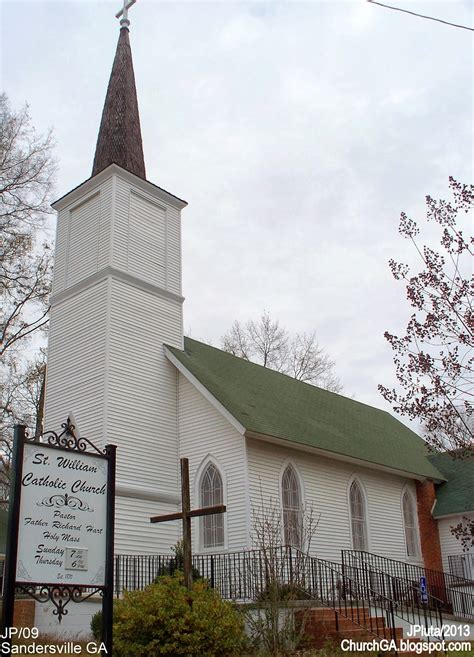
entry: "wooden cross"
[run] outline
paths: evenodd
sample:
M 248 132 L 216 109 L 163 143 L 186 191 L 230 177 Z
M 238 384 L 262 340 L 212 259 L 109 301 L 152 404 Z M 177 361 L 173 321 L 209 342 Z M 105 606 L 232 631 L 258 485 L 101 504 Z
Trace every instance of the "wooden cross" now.
M 183 529 L 183 549 L 184 563 L 183 565 L 185 586 L 190 590 L 192 587 L 192 565 L 191 518 L 217 514 L 226 513 L 226 505 L 220 505 L 191 510 L 190 499 L 189 472 L 189 462 L 187 458 L 180 458 L 181 472 L 181 483 L 182 511 L 180 512 L 158 516 L 154 516 L 150 518 L 150 523 L 158 523 L 182 519 Z
M 122 17 L 120 21 L 120 27 L 127 27 L 131 24 L 128 18 L 128 12 L 129 8 L 135 4 L 136 0 L 123 0 L 123 8 L 116 14 L 116 18 Z

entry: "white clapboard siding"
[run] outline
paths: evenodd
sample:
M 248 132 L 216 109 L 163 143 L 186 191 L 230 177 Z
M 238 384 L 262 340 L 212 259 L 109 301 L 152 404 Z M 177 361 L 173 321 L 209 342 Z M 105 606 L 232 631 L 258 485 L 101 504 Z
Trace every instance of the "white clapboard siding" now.
M 97 270 L 100 271 L 105 267 L 111 265 L 112 243 L 113 210 L 114 204 L 113 200 L 114 192 L 114 177 L 109 177 L 101 184 L 100 191 L 101 202 L 100 207 L 100 219 L 99 234 L 97 254 Z
M 107 421 L 108 433 L 113 437 L 119 451 L 118 470 L 119 478 L 122 483 L 141 485 L 167 491 L 176 491 L 178 447 L 176 408 L 177 401 L 176 386 L 176 371 L 165 356 L 163 348 L 164 343 L 179 347 L 181 343 L 181 305 L 178 301 L 164 299 L 124 282 L 113 280 L 111 293 L 108 356 L 108 400 Z
M 127 262 L 127 271 L 132 274 L 161 287 L 166 288 L 165 273 L 166 259 L 165 255 L 166 225 L 166 210 L 155 203 L 151 202 L 140 195 L 132 191 L 130 195 L 129 226 Z
M 112 174 L 81 197 L 62 209 L 58 214 L 53 292 L 56 294 L 76 284 L 108 266 L 112 266 L 122 271 L 175 294 L 181 295 L 181 244 L 180 211 L 162 200 L 154 198 L 152 193 L 136 188 L 128 179 Z
M 57 294 L 66 288 L 79 282 L 110 264 L 112 196 L 113 178 L 111 176 L 79 200 L 60 211 L 58 215 L 55 252 L 55 263 L 53 281 L 53 293 Z
M 45 416 L 45 429 L 57 431 L 65 420 L 72 411 L 82 434 L 97 443 L 103 443 L 103 414 L 106 352 L 107 282 L 102 281 L 70 298 L 52 306 L 48 346 L 48 359 Z
M 226 536 L 226 547 L 230 550 L 239 550 L 248 546 L 247 518 L 247 498 L 245 448 L 245 440 L 237 431 L 182 374 L 179 374 L 179 446 L 180 456 L 189 458 L 191 490 L 191 498 L 195 506 L 200 506 L 199 483 L 204 464 L 210 459 L 219 467 L 224 485 L 224 503 L 228 506 L 225 516 Z M 199 520 L 193 520 L 194 551 L 203 552 L 199 535 Z M 215 548 L 216 553 L 222 548 Z
M 452 516 L 445 518 L 440 518 L 438 521 L 438 526 L 443 563 L 443 570 L 446 572 L 450 572 L 448 560 L 448 556 L 460 555 L 464 554 L 462 543 L 455 537 L 451 531 L 451 527 L 455 526 L 462 522 L 464 517 L 471 518 L 474 522 L 474 514 L 468 512 L 468 514 Z
M 66 286 L 71 286 L 97 271 L 99 244 L 101 196 L 99 192 L 70 211 L 69 232 L 67 259 L 67 267 Z
M 142 190 L 135 189 L 133 185 L 117 176 L 115 180 L 112 266 L 175 294 L 181 294 L 181 250 L 180 217 L 179 211 L 162 201 L 158 201 Z
M 55 250 L 53 277 L 53 284 L 52 288 L 53 292 L 60 292 L 65 288 L 66 282 L 67 260 L 67 247 L 69 227 L 69 210 L 64 210 L 58 213 L 56 221 Z
M 167 239 L 166 243 L 167 247 L 166 254 L 166 289 L 176 294 L 180 295 L 182 291 L 182 277 L 181 254 L 181 226 L 180 213 L 173 207 L 169 206 L 166 213 L 167 221 Z
M 112 444 L 117 445 L 117 553 L 140 553 L 167 552 L 177 539 L 179 527 L 176 523 L 159 527 L 148 522 L 151 515 L 177 511 L 178 488 L 177 371 L 164 355 L 164 344 L 183 348 L 182 326 L 180 212 L 163 200 L 163 192 L 141 181 L 139 189 L 130 174 L 111 171 L 97 177 L 98 185 L 86 180 L 82 197 L 79 188 L 60 202 L 56 264 L 49 347 L 45 426 L 57 430 L 72 410 L 80 433 L 99 445 Z
M 173 513 L 179 510 L 177 506 L 162 503 L 119 496 L 116 501 L 115 544 L 115 554 L 160 554 L 171 555 L 170 547 L 176 544 L 181 532 L 181 525 L 177 522 L 170 522 L 151 524 L 149 520 L 151 516 Z
M 280 479 L 285 464 L 291 461 L 296 468 L 303 486 L 304 502 L 320 520 L 313 541 L 312 552 L 320 558 L 339 561 L 342 549 L 352 549 L 348 495 L 348 488 L 353 476 L 357 476 L 365 492 L 368 512 L 369 551 L 396 559 L 407 560 L 401 506 L 401 498 L 405 485 L 415 494 L 414 482 L 394 475 L 295 450 L 252 439 L 248 439 L 248 451 L 249 475 L 252 512 L 257 513 L 272 500 L 277 504 L 281 503 Z
M 112 260 L 112 265 L 117 268 L 123 271 L 127 271 L 128 253 L 129 222 L 130 208 L 130 184 L 120 178 L 114 178 L 114 201 L 113 224 L 113 237 Z

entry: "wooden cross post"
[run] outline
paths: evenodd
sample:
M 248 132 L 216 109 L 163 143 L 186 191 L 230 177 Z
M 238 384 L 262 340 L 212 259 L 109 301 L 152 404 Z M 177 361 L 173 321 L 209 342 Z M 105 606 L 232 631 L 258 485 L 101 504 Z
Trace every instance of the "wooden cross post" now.
M 150 518 L 150 523 L 158 523 L 182 519 L 183 528 L 183 549 L 184 563 L 183 565 L 185 586 L 190 590 L 192 587 L 192 551 L 191 528 L 191 518 L 196 517 L 225 513 L 226 509 L 226 505 L 220 505 L 191 510 L 190 497 L 189 474 L 189 462 L 187 458 L 180 458 L 181 472 L 181 488 L 182 508 L 181 512 L 158 516 L 154 516 Z

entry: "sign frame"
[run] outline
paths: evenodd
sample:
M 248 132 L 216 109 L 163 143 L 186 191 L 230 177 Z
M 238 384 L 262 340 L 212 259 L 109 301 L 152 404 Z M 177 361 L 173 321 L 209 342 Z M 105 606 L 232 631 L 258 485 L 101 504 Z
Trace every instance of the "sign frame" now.
M 109 444 L 102 451 L 87 439 L 76 435 L 75 428 L 68 416 L 66 423 L 61 425 L 62 432 L 47 431 L 40 435 L 30 437 L 24 425 L 15 425 L 12 455 L 11 480 L 5 565 L 2 617 L 2 635 L 11 638 L 10 629 L 13 625 L 13 617 L 15 592 L 24 593 L 41 603 L 52 602 L 55 608 L 52 613 L 57 615 L 59 623 L 68 612 L 67 606 L 69 602 L 79 603 L 98 593 L 102 596 L 102 609 L 103 615 L 101 652 L 109 657 L 112 655 L 114 548 L 116 453 L 116 446 Z M 54 582 L 17 582 L 18 543 L 25 444 L 39 446 L 48 450 L 72 452 L 77 456 L 86 455 L 97 457 L 105 460 L 107 465 L 106 488 L 105 567 L 104 584 L 99 586 L 87 584 L 73 584 Z

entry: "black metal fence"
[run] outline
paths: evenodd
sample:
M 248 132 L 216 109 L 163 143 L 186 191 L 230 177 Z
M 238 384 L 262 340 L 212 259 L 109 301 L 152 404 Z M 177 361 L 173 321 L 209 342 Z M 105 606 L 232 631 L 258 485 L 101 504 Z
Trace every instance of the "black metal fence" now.
M 464 553 L 466 554 L 448 556 L 448 560 L 449 570 L 451 574 L 461 579 L 474 580 L 474 553 Z
M 407 563 L 367 552 L 352 550 L 344 550 L 342 553 L 343 563 L 350 567 L 368 570 L 372 572 L 371 578 L 381 577 L 382 574 L 391 578 L 393 587 L 399 587 L 400 593 L 395 598 L 399 597 L 399 603 L 403 605 L 405 596 L 412 596 L 414 591 L 420 591 L 420 585 L 421 577 L 425 578 L 428 597 L 428 607 L 430 600 L 437 601 L 435 605 L 441 604 L 442 611 L 470 620 L 474 620 L 474 581 L 458 574 L 448 573 L 425 568 L 425 567 Z
M 117 597 L 121 596 L 125 590 L 130 591 L 143 589 L 154 582 L 160 576 L 166 574 L 170 574 L 176 570 L 175 560 L 169 555 L 116 555 L 115 560 L 114 583 L 114 592 Z
M 442 625 L 442 613 L 448 611 L 444 602 L 427 591 L 422 593 L 419 583 L 407 581 L 393 576 L 386 572 L 376 570 L 366 563 L 357 559 L 353 554 L 344 554 L 343 559 L 343 572 L 362 585 L 380 593 L 393 602 L 395 615 L 413 625 L 421 625 L 427 628 L 438 624 Z
M 310 556 L 291 546 L 217 554 L 195 555 L 193 559 L 194 574 L 207 579 L 211 587 L 217 589 L 223 598 L 238 601 L 267 602 L 276 591 L 280 599 L 294 600 L 299 599 L 314 600 L 335 611 L 336 621 L 339 617 L 346 618 L 377 637 L 396 638 L 396 624 L 400 619 L 426 627 L 443 625 L 444 602 L 429 592 L 427 602 L 421 600 L 419 586 L 387 573 L 382 573 L 364 563 L 357 562 L 354 554 L 349 561 L 347 553 L 342 564 L 332 562 Z M 120 595 L 124 589 L 143 588 L 155 580 L 158 576 L 173 572 L 179 565 L 174 557 L 163 555 L 149 555 L 131 556 L 119 555 L 116 559 L 116 594 Z
M 279 547 L 271 550 L 271 558 L 268 550 L 252 550 L 213 554 L 193 555 L 193 567 L 194 575 L 207 579 L 212 588 L 216 588 L 224 599 L 246 601 L 255 601 L 265 595 L 269 579 L 273 576 L 282 582 L 299 582 L 304 571 L 300 552 L 290 547 Z M 173 573 L 178 569 L 182 569 L 182 563 L 172 555 L 117 555 L 115 563 L 115 595 L 120 596 L 124 590 L 142 589 L 152 583 L 160 576 Z
M 374 636 L 395 638 L 395 615 L 392 601 L 349 576 L 344 575 L 341 565 L 312 557 L 291 546 L 218 554 L 194 555 L 193 560 L 194 574 L 207 579 L 211 587 L 217 589 L 223 598 L 238 601 L 267 602 L 275 593 L 283 600 L 305 599 L 318 601 L 334 611 L 337 625 L 339 617 L 346 618 Z M 117 555 L 116 560 L 116 595 L 121 595 L 124 591 L 144 588 L 161 575 L 174 572 L 180 565 L 175 558 L 168 555 L 139 555 L 135 556 Z M 385 615 L 370 612 L 376 607 L 383 610 Z

